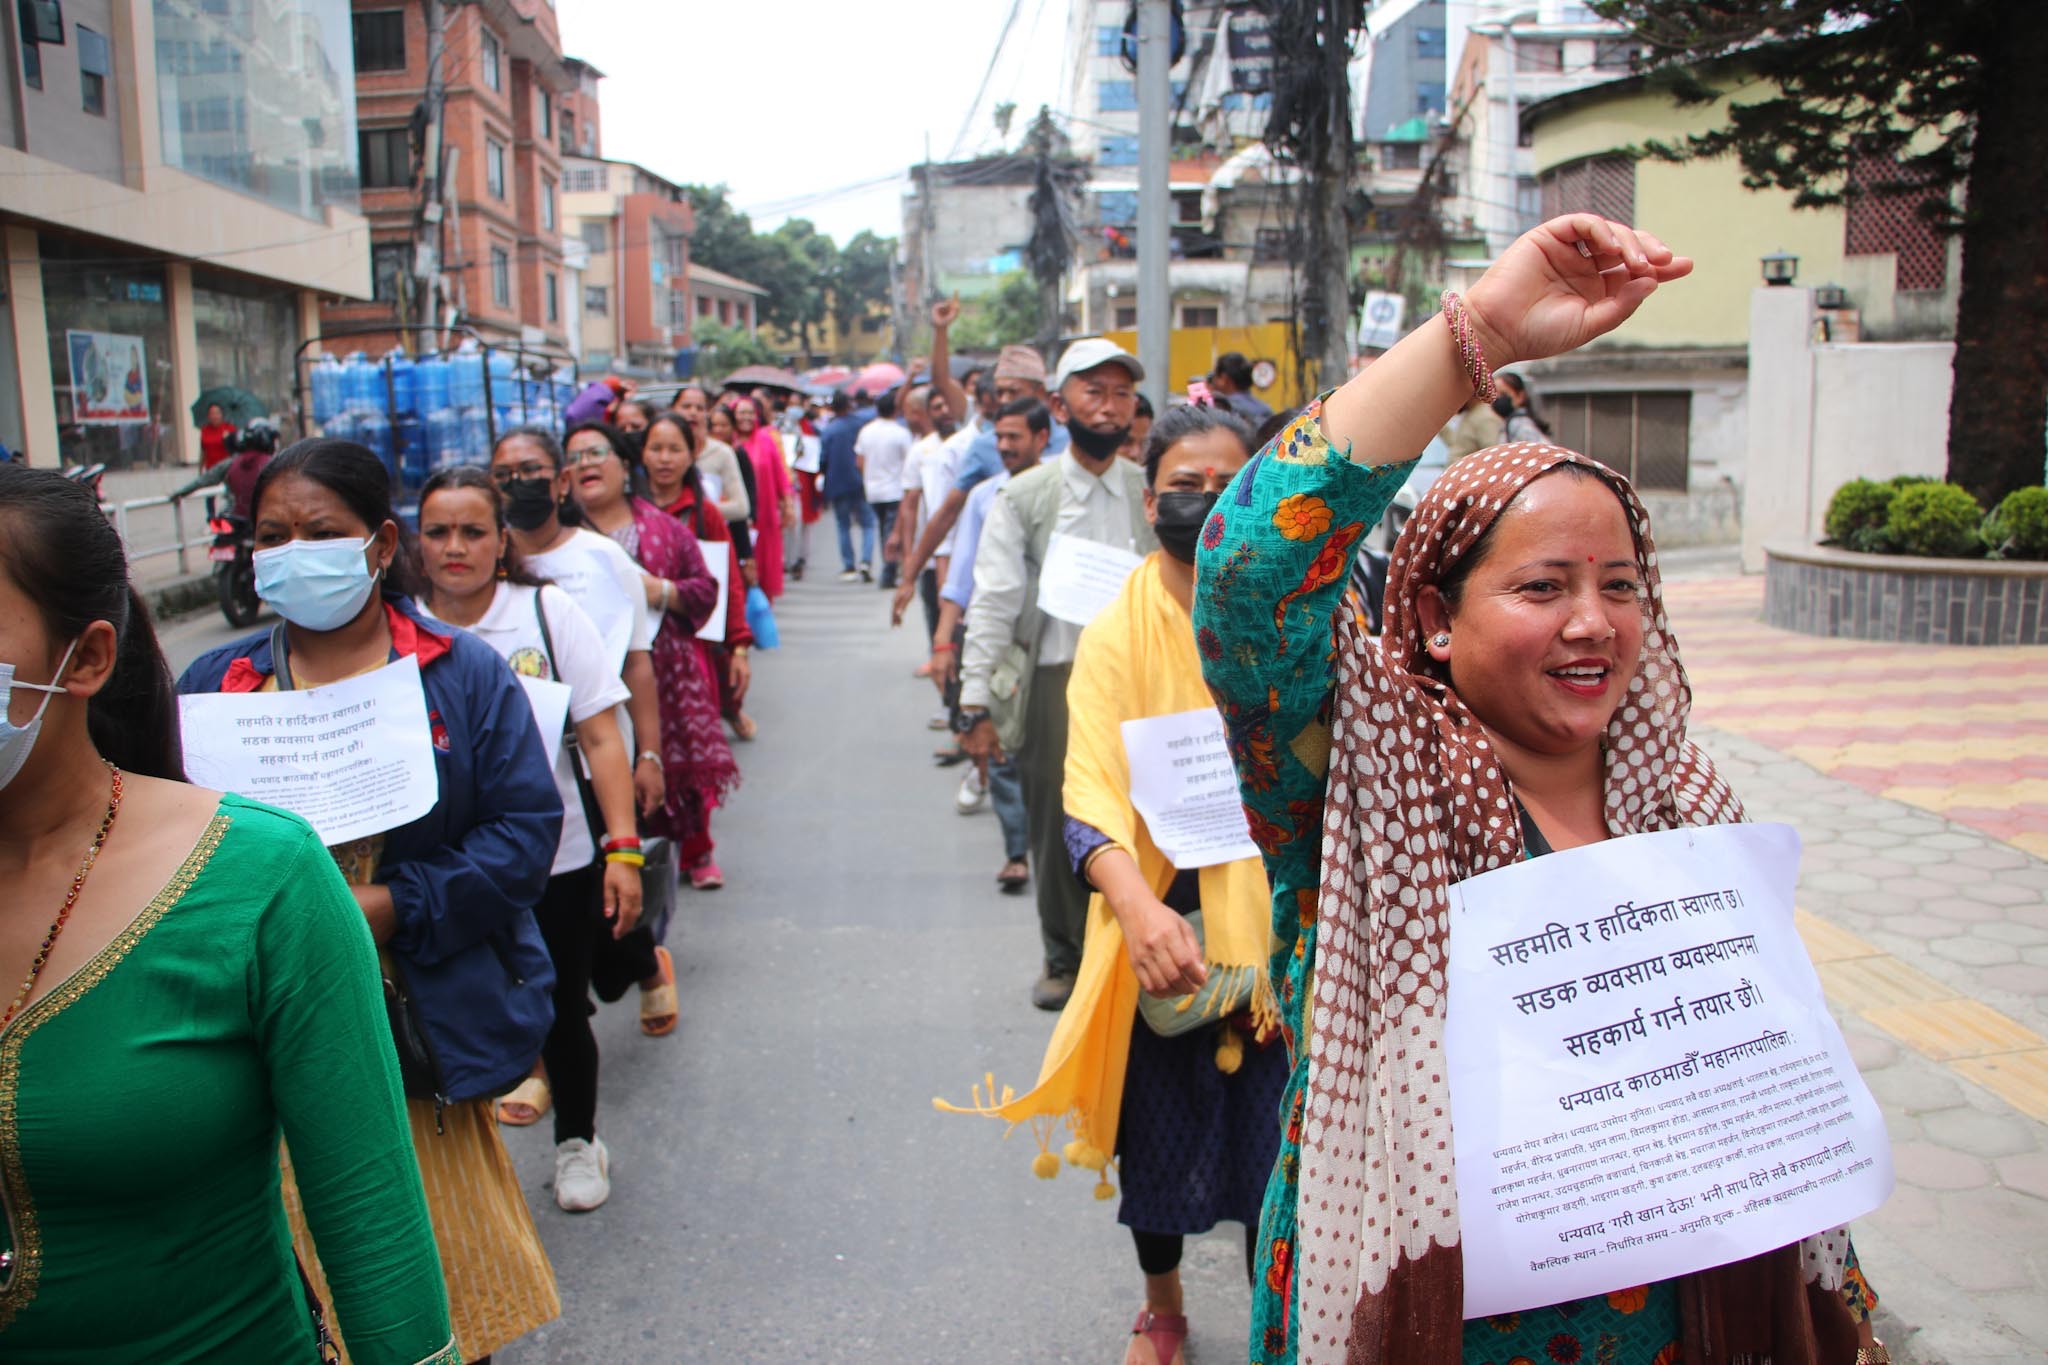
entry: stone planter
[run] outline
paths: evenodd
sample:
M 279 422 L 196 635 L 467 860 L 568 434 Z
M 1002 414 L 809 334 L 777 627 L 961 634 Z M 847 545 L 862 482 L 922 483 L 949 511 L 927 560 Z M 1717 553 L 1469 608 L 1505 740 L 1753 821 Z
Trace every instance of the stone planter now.
M 1811 635 L 1891 642 L 1972 645 L 2048 645 L 2048 562 L 1928 559 L 1856 553 L 1827 547 L 1766 546 L 1765 623 Z

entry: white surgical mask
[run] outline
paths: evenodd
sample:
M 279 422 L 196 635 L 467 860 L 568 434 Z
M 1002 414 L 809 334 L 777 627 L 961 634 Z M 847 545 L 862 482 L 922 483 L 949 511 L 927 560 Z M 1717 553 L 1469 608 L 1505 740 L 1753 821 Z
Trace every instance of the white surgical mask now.
M 48 684 L 18 682 L 13 679 L 15 667 L 12 663 L 0 663 L 0 789 L 4 789 L 20 771 L 35 744 L 50 697 L 65 690 L 55 679 Z M 8 703 L 12 690 L 17 688 L 40 691 L 45 694 L 28 724 L 17 727 L 10 721 Z M 60 680 L 76 648 L 75 640 L 56 669 L 55 678 Z
M 367 567 L 368 537 L 314 541 L 297 540 L 255 552 L 252 558 L 258 595 L 286 620 L 307 630 L 328 632 L 350 622 L 361 611 L 378 579 Z

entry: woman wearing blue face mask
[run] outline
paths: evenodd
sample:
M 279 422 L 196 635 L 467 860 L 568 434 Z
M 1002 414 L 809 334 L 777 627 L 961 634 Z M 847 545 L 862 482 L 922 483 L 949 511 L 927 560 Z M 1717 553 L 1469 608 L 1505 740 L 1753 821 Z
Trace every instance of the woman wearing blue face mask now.
M 131 588 L 120 540 L 88 491 L 54 472 L 0 463 L 0 886 L 0 1248 L 0 1360 L 43 1363 L 118 1360 L 258 1362 L 317 1360 L 315 1323 L 290 1255 L 277 1187 L 280 1132 L 299 1169 L 307 1215 L 329 1259 L 332 1310 L 349 1322 L 355 1362 L 453 1362 L 457 1357 L 364 918 L 312 829 L 293 815 L 185 784 L 174 693 L 147 614 Z
M 552 964 L 530 910 L 546 887 L 563 808 L 528 701 L 502 657 L 476 637 L 428 621 L 411 599 L 417 581 L 411 549 L 391 507 L 389 477 L 374 453 L 352 442 L 303 440 L 275 457 L 256 485 L 254 528 L 258 593 L 283 619 L 275 629 L 202 656 L 179 681 L 181 692 L 257 692 L 330 684 L 373 671 L 404 655 L 417 659 L 433 741 L 439 798 L 430 813 L 399 828 L 331 849 L 376 941 L 404 1079 L 412 1141 L 425 1181 L 458 1343 L 472 1362 L 559 1314 L 553 1278 L 491 1113 L 490 1101 L 526 1077 L 551 1023 Z

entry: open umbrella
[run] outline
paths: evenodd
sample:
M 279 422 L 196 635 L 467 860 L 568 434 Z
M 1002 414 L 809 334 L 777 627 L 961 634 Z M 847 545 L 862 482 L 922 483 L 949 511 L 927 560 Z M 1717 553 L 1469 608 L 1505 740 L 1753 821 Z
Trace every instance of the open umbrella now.
M 725 376 L 724 385 L 730 387 L 744 387 L 765 386 L 792 391 L 799 391 L 803 388 L 802 382 L 796 375 L 787 370 L 768 365 L 750 365 L 741 367 Z
M 802 377 L 807 386 L 823 386 L 829 390 L 838 388 L 854 378 L 854 372 L 846 367 L 833 365 L 824 367 L 807 372 Z
M 217 404 L 222 408 L 224 420 L 237 427 L 245 427 L 252 419 L 268 414 L 267 406 L 254 395 L 239 387 L 223 385 L 204 390 L 193 405 L 191 412 L 195 424 L 203 424 L 208 407 Z
M 863 389 L 871 396 L 878 396 L 899 386 L 904 382 L 905 375 L 902 368 L 890 362 L 876 362 L 863 369 L 854 382 L 854 386 Z

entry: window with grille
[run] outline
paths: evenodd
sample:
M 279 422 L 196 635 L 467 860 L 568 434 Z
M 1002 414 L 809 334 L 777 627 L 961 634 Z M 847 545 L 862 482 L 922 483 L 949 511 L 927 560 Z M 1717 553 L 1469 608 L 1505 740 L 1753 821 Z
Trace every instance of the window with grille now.
M 1120 330 L 1128 330 L 1135 329 L 1137 325 L 1137 310 L 1135 306 L 1118 306 L 1115 311 L 1115 329 Z
M 555 181 L 550 177 L 543 176 L 542 180 L 541 215 L 543 229 L 550 232 L 557 231 L 557 189 Z
M 554 134 L 554 107 L 551 95 L 545 89 L 538 92 L 538 107 L 542 138 L 552 138 Z
M 493 302 L 500 307 L 511 307 L 510 254 L 502 247 L 493 246 L 490 251 L 491 290 Z
M 558 276 L 552 272 L 547 272 L 544 277 L 545 321 L 552 324 L 559 322 L 559 287 Z
M 1421 144 L 1413 142 L 1388 142 L 1380 145 L 1380 167 L 1387 170 L 1406 169 L 1421 169 Z
M 1115 57 L 1120 55 L 1122 34 L 1121 30 L 1118 26 L 1103 25 L 1096 28 L 1096 40 L 1095 55 L 1102 57 Z
M 1139 159 L 1139 139 L 1135 136 L 1105 136 L 1101 141 L 1097 163 L 1106 166 L 1136 166 Z
M 580 229 L 580 236 L 587 249 L 594 255 L 602 255 L 609 251 L 609 222 L 605 220 L 593 220 L 582 223 Z
M 1558 41 L 1534 41 L 1525 39 L 1518 42 L 1515 47 L 1515 69 L 1522 72 L 1543 73 L 1561 73 L 1563 69 L 1563 44 Z
M 1182 328 L 1213 328 L 1219 326 L 1219 309 L 1215 306 L 1184 305 L 1181 309 L 1181 320 L 1180 324 Z
M 1632 223 L 1635 217 L 1635 161 L 1628 156 L 1611 154 L 1580 159 L 1549 169 L 1538 179 L 1542 218 L 1546 220 L 1566 213 L 1591 212 L 1619 222 Z
M 483 83 L 494 92 L 502 92 L 502 50 L 498 38 L 488 30 L 483 30 L 481 40 L 481 62 Z
M 401 279 L 408 271 L 411 258 L 411 247 L 404 243 L 374 244 L 372 251 L 373 281 L 373 298 L 378 301 L 390 302 L 399 300 Z
M 1097 110 L 1102 111 L 1135 112 L 1138 106 L 1134 82 L 1129 80 L 1112 80 L 1099 83 Z
M 1596 40 L 1594 47 L 1593 68 L 1597 71 L 1627 71 L 1631 69 L 1637 50 L 1636 45 L 1630 40 Z
M 1899 291 L 1945 289 L 1948 253 L 1946 237 L 1918 211 L 1931 196 L 1923 187 L 1927 177 L 1885 154 L 1861 148 L 1852 152 L 1848 172 L 1848 197 L 1845 219 L 1845 254 L 1896 254 L 1895 286 Z
M 604 286 L 586 286 L 583 295 L 583 306 L 586 313 L 596 316 L 605 316 L 608 312 L 608 288 Z
M 486 142 L 486 166 L 487 190 L 494 197 L 501 200 L 506 198 L 505 148 L 496 142 Z
M 353 50 L 357 73 L 401 71 L 406 67 L 404 12 L 400 10 L 381 10 L 353 14 Z
M 1641 489 L 1656 491 L 1686 492 L 1689 487 L 1690 391 L 1619 392 L 1543 394 L 1540 407 L 1556 443 L 1588 455 L 1628 476 Z
M 404 188 L 410 184 L 411 178 L 409 133 L 405 127 L 386 129 L 365 129 L 358 132 L 360 184 L 363 189 Z
M 561 112 L 559 121 L 560 133 L 559 150 L 565 156 L 573 153 L 575 144 L 574 131 L 574 117 L 571 111 L 566 109 Z

